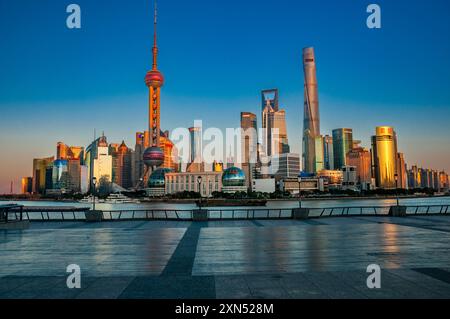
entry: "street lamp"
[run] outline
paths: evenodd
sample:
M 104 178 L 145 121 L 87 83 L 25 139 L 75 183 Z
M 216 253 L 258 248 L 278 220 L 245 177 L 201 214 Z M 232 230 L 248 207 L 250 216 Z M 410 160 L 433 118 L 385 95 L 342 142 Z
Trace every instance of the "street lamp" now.
M 92 182 L 94 187 L 93 192 L 93 209 L 95 212 L 95 199 L 96 187 L 97 181 L 96 177 L 93 177 Z
M 200 194 L 200 198 L 199 207 L 201 211 L 202 205 L 202 193 L 201 188 L 202 180 L 202 176 L 198 176 L 197 179 L 198 186 L 198 190 Z
M 396 174 L 394 175 L 396 187 L 396 198 L 397 206 L 399 206 L 399 202 L 398 189 L 398 174 Z
M 298 179 L 299 187 L 299 207 L 302 208 L 302 204 L 301 189 L 301 178 L 299 175 Z

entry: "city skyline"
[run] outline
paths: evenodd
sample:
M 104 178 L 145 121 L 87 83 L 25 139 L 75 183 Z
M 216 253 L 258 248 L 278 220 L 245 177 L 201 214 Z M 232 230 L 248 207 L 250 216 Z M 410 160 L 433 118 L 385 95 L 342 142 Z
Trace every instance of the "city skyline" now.
M 1 76 L 0 81 L 2 85 L 0 100 L 3 115 L 1 124 L 2 149 L 7 151 L 2 160 L 6 165 L 17 162 L 18 167 L 0 168 L 0 193 L 8 193 L 12 174 L 17 170 L 24 173 L 14 175 L 16 189 L 20 189 L 20 177 L 31 176 L 30 159 L 54 155 L 54 145 L 59 141 L 72 145 L 88 146 L 92 140 L 93 129 L 104 130 L 111 142 L 119 142 L 125 139 L 127 145 L 133 145 L 133 135 L 146 126 L 139 117 L 145 118 L 146 91 L 142 87 L 142 69 L 140 76 L 132 79 L 133 86 L 138 85 L 140 93 L 134 92 L 134 88 L 130 89 L 131 95 L 115 95 L 111 93 L 100 96 L 90 96 L 86 90 L 82 90 L 70 100 L 63 96 L 57 90 L 49 97 L 47 105 L 37 93 L 33 92 L 34 88 L 25 88 L 25 96 L 14 96 L 17 87 L 13 87 L 17 69 L 5 67 L 7 75 L 12 75 L 12 83 L 5 84 L 5 77 Z M 433 125 L 434 133 L 430 144 L 430 132 L 417 132 L 416 119 L 423 121 L 425 128 L 435 121 L 442 121 L 449 112 L 447 92 L 438 90 L 440 85 L 444 86 L 446 82 L 437 84 L 438 88 L 427 92 L 427 99 L 436 98 L 429 104 L 436 106 L 436 117 L 425 118 L 422 111 L 411 107 L 407 113 L 397 100 L 397 109 L 392 109 L 392 105 L 380 101 L 380 93 L 376 92 L 375 96 L 365 102 L 378 107 L 369 119 L 367 113 L 372 114 L 370 108 L 361 107 L 360 101 L 365 100 L 356 94 L 346 96 L 333 95 L 333 89 L 340 84 L 330 81 L 329 71 L 322 70 L 327 63 L 328 53 L 317 49 L 321 47 L 319 37 L 315 46 L 318 65 L 319 96 L 321 107 L 322 134 L 331 134 L 332 129 L 340 127 L 353 127 L 354 137 L 362 140 L 364 146 L 370 147 L 370 139 L 375 126 L 386 125 L 394 126 L 399 135 L 399 150 L 405 153 L 406 161 L 410 166 L 415 164 L 440 170 L 450 170 L 447 151 L 450 147 L 448 138 L 449 128 L 444 126 Z M 209 94 L 208 86 L 202 86 L 205 90 L 201 90 L 184 99 L 179 95 L 183 90 L 177 91 L 167 85 L 163 94 L 162 128 L 173 129 L 177 127 L 190 127 L 196 118 L 203 119 L 207 126 L 224 127 L 216 124 L 223 121 L 230 127 L 239 127 L 239 115 L 242 110 L 259 114 L 259 91 L 268 87 L 276 87 L 280 89 L 280 104 L 286 109 L 288 133 L 294 153 L 300 153 L 301 133 L 302 128 L 301 121 L 303 94 L 301 49 L 309 43 L 299 43 L 293 58 L 296 68 L 284 66 L 274 72 L 286 75 L 276 76 L 264 83 L 255 80 L 256 84 L 260 85 L 259 90 L 254 92 L 254 83 L 242 86 L 236 96 L 225 96 Z M 234 105 L 224 118 L 216 119 L 208 112 L 202 117 L 196 117 L 212 107 L 205 107 L 210 103 L 222 110 L 229 104 Z M 183 116 L 183 122 L 175 115 L 181 104 L 192 109 L 192 118 Z M 117 100 L 126 105 L 134 105 L 123 109 L 138 115 L 133 122 L 117 108 Z M 176 79 L 184 78 L 185 75 L 173 73 L 173 67 L 162 57 L 164 68 L 173 74 L 169 78 L 176 83 Z M 77 118 L 83 128 L 81 133 L 66 123 L 76 123 Z M 296 88 L 286 84 L 286 78 L 294 77 L 298 78 L 293 82 L 299 84 Z M 448 81 L 448 62 L 444 62 L 444 71 L 441 71 L 444 80 Z M 361 114 L 351 115 L 352 104 L 359 106 Z M 47 127 L 43 124 L 36 126 L 36 122 L 48 120 L 55 126 Z M 442 44 L 440 54 L 449 52 L 448 44 Z M 171 8 L 166 8 L 163 17 L 170 20 Z M 150 58 L 149 54 L 141 63 L 148 69 Z M 87 105 L 96 107 L 88 114 L 83 114 Z M 27 110 L 33 112 L 28 120 L 21 112 Z M 332 108 L 340 105 L 341 112 L 337 116 Z M 135 40 L 148 44 L 151 37 L 144 39 L 140 38 Z M 361 29 L 363 29 L 364 13 L 361 5 Z M 116 117 L 121 119 L 120 126 L 115 121 L 107 122 Z M 334 60 L 335 65 L 341 65 L 338 54 Z M 164 54 L 172 58 L 170 50 L 164 49 Z M 267 58 L 265 52 L 259 52 L 259 58 Z M 37 134 L 31 134 L 27 125 L 31 126 Z M 8 51 L 0 55 L 2 59 L 12 52 Z M 86 125 L 86 117 L 94 122 L 90 125 Z M 160 29 L 163 35 L 167 20 Z M 13 161 L 18 156 L 25 158 L 24 163 L 21 159 Z M 400 89 L 394 100 L 403 94 Z M 422 93 L 414 92 L 421 100 Z M 13 148 L 22 145 L 26 150 Z M 124 126 L 122 115 L 128 120 Z M 124 90 L 119 86 L 113 86 L 119 91 Z M 202 100 L 198 107 L 191 106 Z M 75 106 L 80 114 L 73 113 Z M 357 86 L 357 78 L 351 84 Z M 445 102 L 439 107 L 439 99 Z M 61 117 L 67 121 L 58 123 Z M 147 1 L 144 6 L 151 8 Z M 25 108 L 15 107 L 26 104 Z M 369 74 L 375 70 L 368 68 Z M 166 38 L 162 43 L 169 44 Z M 390 111 L 383 114 L 387 107 Z M 144 53 L 148 53 L 149 49 L 144 49 Z M 14 46 L 11 51 L 18 49 Z M 135 54 L 141 55 L 142 51 Z

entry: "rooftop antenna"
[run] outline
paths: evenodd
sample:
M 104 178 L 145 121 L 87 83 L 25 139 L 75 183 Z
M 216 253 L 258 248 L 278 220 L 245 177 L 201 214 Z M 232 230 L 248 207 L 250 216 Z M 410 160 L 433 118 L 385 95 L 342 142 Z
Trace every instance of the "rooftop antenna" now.
M 152 52 L 153 52 L 153 67 L 152 65 L 153 70 L 157 70 L 157 57 L 158 53 L 157 40 L 157 1 L 155 0 L 154 5 L 154 40 Z

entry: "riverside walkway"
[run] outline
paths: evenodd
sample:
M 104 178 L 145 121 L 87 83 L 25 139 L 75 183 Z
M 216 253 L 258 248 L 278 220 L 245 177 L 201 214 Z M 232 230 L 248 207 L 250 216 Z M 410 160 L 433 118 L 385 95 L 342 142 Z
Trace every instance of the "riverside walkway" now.
M 175 298 L 410 298 L 450 298 L 450 215 L 401 217 L 378 216 L 358 216 L 321 218 L 304 220 L 283 219 L 273 220 L 236 220 L 197 222 L 187 221 L 152 220 L 106 221 L 99 223 L 88 223 L 81 221 L 32 221 L 29 230 L 0 231 L 0 298 L 80 298 L 84 299 Z M 68 289 L 66 283 L 66 266 L 77 263 L 81 269 L 81 289 Z M 366 268 L 371 264 L 378 264 L 381 268 L 381 289 L 368 289 L 366 282 L 368 275 Z

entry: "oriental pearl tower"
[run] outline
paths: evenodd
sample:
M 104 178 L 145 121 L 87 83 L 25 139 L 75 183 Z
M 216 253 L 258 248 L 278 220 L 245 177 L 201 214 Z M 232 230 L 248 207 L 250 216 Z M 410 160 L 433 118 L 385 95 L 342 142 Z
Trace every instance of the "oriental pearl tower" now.
M 152 50 L 153 56 L 153 65 L 151 70 L 146 73 L 145 82 L 149 90 L 149 127 L 148 134 L 146 134 L 145 144 L 148 148 L 143 152 L 143 160 L 146 167 L 144 178 L 146 181 L 149 171 L 159 167 L 164 161 L 164 154 L 160 146 L 160 138 L 161 134 L 160 123 L 160 90 L 164 83 L 164 77 L 157 67 L 158 50 L 157 43 L 157 6 L 155 0 L 154 19 L 154 42 Z

